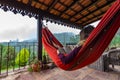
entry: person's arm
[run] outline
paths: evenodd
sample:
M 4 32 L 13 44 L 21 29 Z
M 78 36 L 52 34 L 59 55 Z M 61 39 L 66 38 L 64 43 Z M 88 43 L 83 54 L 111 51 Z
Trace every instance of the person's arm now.
M 75 49 L 65 56 L 64 54 L 60 53 L 59 52 L 58 50 L 58 56 L 63 63 L 66 64 L 70 63 L 78 53 L 82 46 L 78 46 L 80 47 L 75 47 Z
M 58 51 L 57 52 L 59 57 L 64 64 L 67 64 L 73 60 L 74 58 L 78 53 L 85 41 L 86 40 L 81 40 L 83 41 L 80 41 L 72 51 L 66 55 L 66 56 Z
M 84 44 L 85 42 L 85 40 L 81 40 L 81 41 L 77 43 L 76 47 L 78 47 Z

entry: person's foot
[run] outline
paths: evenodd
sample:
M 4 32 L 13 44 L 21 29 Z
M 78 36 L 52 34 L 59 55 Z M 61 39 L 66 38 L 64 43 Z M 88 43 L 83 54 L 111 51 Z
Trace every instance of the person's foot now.
M 59 51 L 58 49 L 57 52 L 58 56 L 60 52 Z

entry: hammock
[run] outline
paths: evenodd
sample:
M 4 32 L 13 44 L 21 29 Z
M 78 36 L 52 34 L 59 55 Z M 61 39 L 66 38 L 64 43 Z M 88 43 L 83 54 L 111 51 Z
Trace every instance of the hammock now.
M 57 49 L 52 45 L 50 41 L 51 41 L 51 37 L 52 37 L 52 41 L 56 44 L 62 47 L 62 45 L 49 30 L 48 28 L 43 28 L 42 31 L 42 38 L 43 44 L 48 54 L 58 67 L 62 68 L 61 69 L 70 71 L 78 69 L 88 65 L 92 63 L 98 59 L 102 54 L 109 44 L 117 31 L 119 29 L 120 25 L 120 0 L 117 0 L 105 14 L 102 18 L 100 22 L 96 28 L 92 31 L 90 35 L 87 39 L 82 47 L 79 51 L 78 53 L 72 61 L 68 64 L 63 64 L 59 58 L 57 54 Z

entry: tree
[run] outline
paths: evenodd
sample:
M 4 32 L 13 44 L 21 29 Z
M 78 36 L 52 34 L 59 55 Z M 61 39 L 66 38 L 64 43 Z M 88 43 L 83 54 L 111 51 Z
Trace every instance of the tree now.
M 25 66 L 28 61 L 29 57 L 30 57 L 30 53 L 29 53 L 28 49 L 24 48 L 17 54 L 16 60 L 15 58 L 15 63 L 20 66 Z
M 2 69 L 6 68 L 7 64 L 10 68 L 10 66 L 13 66 L 14 56 L 15 58 L 14 53 L 15 55 L 14 48 L 10 46 L 3 46 L 2 44 L 1 48 L 2 48 L 1 52 L 2 50 L 2 57 L 1 55 L 2 61 Z
M 73 43 L 78 43 L 80 39 L 80 36 L 79 35 L 75 35 L 75 36 L 70 37 L 70 42 Z
M 114 38 L 112 40 L 110 44 L 110 47 L 120 47 L 120 35 L 116 34 Z

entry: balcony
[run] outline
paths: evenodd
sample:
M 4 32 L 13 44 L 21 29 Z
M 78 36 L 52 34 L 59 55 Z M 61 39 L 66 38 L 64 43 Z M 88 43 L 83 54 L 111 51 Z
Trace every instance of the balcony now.
M 0 50 L 0 75 L 1 79 L 0 80 L 119 80 L 120 78 L 120 77 L 119 73 L 112 71 L 108 72 L 104 72 L 103 69 L 103 63 L 102 61 L 102 66 L 101 64 L 101 60 L 103 56 L 97 61 L 93 64 L 91 69 L 91 67 L 88 66 L 78 70 L 72 71 L 65 71 L 60 69 L 56 67 L 50 69 L 44 70 L 42 70 L 38 72 L 30 72 L 29 73 L 28 68 L 31 63 L 35 58 L 36 57 L 38 57 L 38 50 L 37 52 L 38 47 L 38 43 L 36 42 L 8 42 L 10 43 L 4 42 L 6 43 L 1 43 Z M 45 54 L 47 62 L 48 64 L 51 61 L 47 54 L 46 53 L 44 49 L 43 50 L 43 54 L 42 52 L 43 57 Z M 24 61 L 26 59 L 25 55 L 27 55 L 27 50 L 29 54 L 27 61 L 21 65 L 20 60 L 21 57 Z M 23 53 L 25 53 L 22 58 L 20 55 L 18 56 L 22 51 L 23 49 Z M 17 57 L 19 57 L 18 64 L 16 62 Z M 99 67 L 99 70 L 95 69 L 96 68 L 97 68 Z M 101 66 L 100 68 L 100 64 Z M 98 67 L 96 67 L 97 65 Z
M 28 67 L 34 59 L 38 57 L 38 43 L 36 42 L 11 42 L 7 43 L 9 42 L 3 42 L 5 43 L 1 43 L 0 48 L 0 76 L 7 76 L 9 73 L 16 72 L 20 71 L 24 69 L 27 69 Z M 46 54 L 44 48 L 43 51 L 43 56 L 46 55 L 44 56 L 48 57 Z M 47 58 L 47 62 L 48 60 L 50 58 Z
M 10 75 L 4 78 L 1 78 L 1 80 L 120 80 L 120 75 L 117 73 L 112 73 L 114 72 L 109 73 L 107 72 L 103 72 L 96 70 L 86 67 L 83 68 L 78 70 L 72 71 L 68 72 L 70 71 L 65 71 L 58 68 L 51 69 L 40 71 L 42 72 L 31 72 L 33 73 L 28 72 L 24 72 L 13 75 Z

